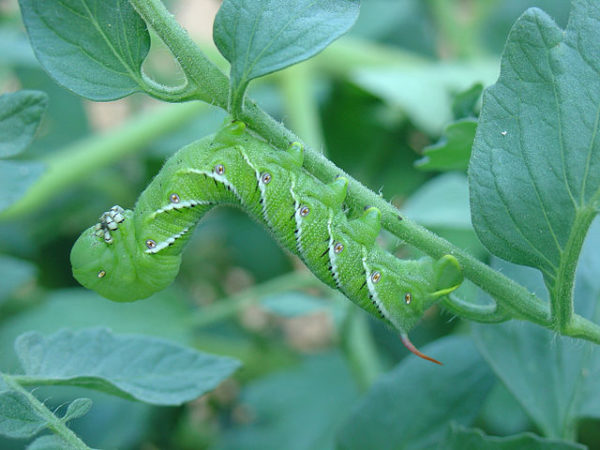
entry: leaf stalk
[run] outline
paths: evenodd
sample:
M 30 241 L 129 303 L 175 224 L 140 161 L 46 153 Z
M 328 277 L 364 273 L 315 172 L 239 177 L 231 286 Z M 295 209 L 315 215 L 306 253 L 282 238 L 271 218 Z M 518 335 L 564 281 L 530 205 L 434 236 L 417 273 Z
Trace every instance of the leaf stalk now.
M 60 436 L 64 441 L 70 444 L 70 448 L 84 450 L 89 450 L 90 448 L 70 429 L 41 402 L 27 390 L 25 389 L 9 375 L 1 373 L 0 374 L 7 386 L 25 397 L 31 406 L 36 412 L 41 417 L 48 423 L 47 427 L 56 434 Z
M 577 264 L 586 235 L 597 213 L 592 209 L 579 209 L 575 215 L 572 228 L 569 237 L 560 257 L 560 264 L 554 278 L 545 277 L 545 281 L 550 294 L 551 319 L 554 329 L 559 333 L 574 336 L 588 333 L 588 326 L 574 315 L 574 287 Z

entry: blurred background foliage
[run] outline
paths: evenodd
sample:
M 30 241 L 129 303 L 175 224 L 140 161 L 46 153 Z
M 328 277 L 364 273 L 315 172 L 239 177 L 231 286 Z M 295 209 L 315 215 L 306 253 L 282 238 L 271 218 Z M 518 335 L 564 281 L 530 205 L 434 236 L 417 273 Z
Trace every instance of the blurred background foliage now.
M 216 209 L 200 224 L 184 258 L 181 273 L 172 287 L 148 300 L 132 304 L 114 304 L 78 286 L 70 274 L 69 251 L 78 234 L 115 203 L 129 208 L 167 157 L 182 146 L 216 130 L 225 113 L 207 106 L 149 145 L 111 165 L 98 168 L 83 181 L 73 185 L 25 216 L 0 222 L 0 371 L 16 371 L 17 363 L 12 347 L 15 336 L 30 329 L 48 333 L 65 327 L 75 329 L 104 324 L 116 331 L 162 336 L 213 353 L 241 358 L 245 366 L 214 392 L 179 408 L 158 408 L 86 391 L 94 401 L 92 412 L 71 425 L 84 441 L 95 448 L 292 448 L 332 448 L 337 430 L 376 378 L 394 368 L 407 354 L 397 335 L 312 278 L 299 261 L 280 249 L 268 233 L 237 209 Z M 488 259 L 470 224 L 467 183 L 464 168 L 443 173 L 415 167 L 425 148 L 444 141 L 445 126 L 458 119 L 473 120 L 478 115 L 480 87 L 492 84 L 498 75 L 500 53 L 512 23 L 530 6 L 540 6 L 564 28 L 570 4 L 563 0 L 362 0 L 360 19 L 349 35 L 312 60 L 254 83 L 249 94 L 268 111 L 366 185 L 399 206 L 410 217 L 481 258 Z M 94 134 L 109 133 L 135 118 L 165 106 L 140 94 L 115 102 L 95 103 L 79 98 L 54 83 L 39 66 L 29 46 L 15 0 L 1 0 L 0 5 L 0 93 L 36 88 L 49 94 L 49 106 L 35 142 L 21 158 L 36 160 Z M 477 409 L 469 421 L 490 434 L 503 435 L 538 430 L 505 387 L 487 372 L 480 375 L 486 379 Z M 219 5 L 217 0 L 172 0 L 165 3 L 213 60 L 226 67 L 211 41 L 212 21 Z M 410 336 L 418 347 L 451 333 L 465 336 L 469 325 L 434 307 Z M 145 68 L 156 79 L 171 84 L 183 79 L 174 60 L 155 38 Z M 56 407 L 78 394 L 73 388 L 37 389 L 37 397 Z M 580 430 L 580 439 L 600 446 L 599 421 L 589 420 Z M 380 244 L 402 256 L 413 251 L 383 233 Z M 435 410 L 437 400 L 424 392 L 413 401 Z M 1 449 L 23 448 L 23 442 L 0 439 Z M 465 284 L 462 296 L 476 298 L 476 290 Z

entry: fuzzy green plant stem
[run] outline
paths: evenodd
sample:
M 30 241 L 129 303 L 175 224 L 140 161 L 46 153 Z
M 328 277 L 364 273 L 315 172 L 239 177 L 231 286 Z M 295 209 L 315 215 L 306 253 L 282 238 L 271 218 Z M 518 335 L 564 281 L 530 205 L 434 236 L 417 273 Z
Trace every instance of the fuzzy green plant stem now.
M 9 375 L 0 373 L 0 375 L 8 387 L 22 395 L 28 402 L 34 411 L 47 422 L 47 427 L 53 432 L 61 437 L 65 442 L 69 444 L 69 448 L 80 450 L 88 450 L 90 449 L 72 430 L 67 427 L 65 423 L 56 416 L 41 402 L 27 390 L 23 387 Z
M 347 201 L 350 207 L 361 209 L 367 206 L 376 206 L 382 213 L 382 226 L 408 243 L 437 259 L 447 254 L 455 256 L 459 261 L 467 278 L 489 293 L 517 317 L 526 319 L 543 326 L 549 327 L 551 323 L 549 309 L 546 303 L 517 283 L 484 264 L 469 254 L 440 237 L 406 218 L 400 218 L 399 211 L 395 207 L 344 172 L 320 153 L 306 147 L 304 167 L 319 179 L 328 182 L 340 174 L 349 179 L 349 191 Z M 241 118 L 248 123 L 260 134 L 275 145 L 283 148 L 299 138 L 269 116 L 264 113 L 251 101 L 247 100 L 247 107 Z M 599 326 L 597 338 L 600 344 L 600 328 Z
M 482 323 L 498 323 L 510 320 L 513 316 L 497 303 L 492 304 L 480 305 L 465 301 L 453 294 L 444 297 L 441 301 L 442 306 L 448 310 L 461 317 Z
M 243 83 L 231 83 L 229 92 L 228 101 L 228 105 L 226 110 L 232 112 L 238 112 L 242 110 L 244 106 L 245 94 L 248 86 L 248 82 Z
M 574 315 L 573 299 L 576 270 L 579 257 L 586 236 L 590 226 L 597 214 L 594 208 L 583 208 L 577 210 L 566 244 L 563 249 L 560 259 L 560 264 L 553 278 L 544 277 L 550 296 L 550 303 L 554 328 L 562 334 L 578 337 L 582 334 L 586 334 L 585 323 L 573 326 L 575 322 L 580 320 L 578 316 Z
M 164 43 L 171 51 L 185 74 L 188 81 L 196 87 L 196 99 L 227 109 L 228 104 L 229 80 L 198 48 L 188 34 L 175 20 L 173 16 L 160 0 L 130 0 L 131 4 L 145 21 L 150 26 L 157 32 Z M 176 22 L 177 26 L 172 25 Z
M 527 320 L 548 328 L 555 329 L 550 310 L 547 304 L 524 287 L 481 262 L 468 253 L 456 247 L 447 241 L 406 218 L 399 219 L 399 210 L 340 169 L 316 150 L 306 147 L 304 168 L 320 179 L 327 182 L 342 174 L 349 179 L 348 201 L 351 207 L 375 206 L 382 211 L 382 226 L 401 239 L 435 258 L 450 254 L 457 258 L 463 269 L 465 276 L 490 295 L 515 317 Z M 215 104 L 224 108 L 228 106 L 224 98 L 229 92 L 229 83 L 226 76 L 210 62 L 159 0 L 130 0 L 131 3 L 177 58 L 186 76 L 191 79 L 202 89 L 206 89 Z M 235 111 L 236 115 L 270 143 L 284 149 L 293 141 L 303 142 L 283 125 L 271 117 L 250 99 L 245 99 L 243 110 Z M 581 316 L 573 315 L 568 326 L 558 331 L 571 336 L 576 336 L 600 344 L 600 327 Z M 207 74 L 211 76 L 201 83 L 199 74 Z M 207 95 L 201 92 L 197 99 L 205 99 Z

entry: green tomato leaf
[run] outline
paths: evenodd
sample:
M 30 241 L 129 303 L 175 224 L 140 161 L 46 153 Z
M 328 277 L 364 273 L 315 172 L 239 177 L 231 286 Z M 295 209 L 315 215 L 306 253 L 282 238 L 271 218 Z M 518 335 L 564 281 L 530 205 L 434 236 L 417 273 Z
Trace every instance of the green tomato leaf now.
M 597 1 L 575 0 L 567 28 L 564 32 L 543 12 L 537 9 L 527 10 L 515 24 L 510 34 L 502 57 L 501 74 L 496 84 L 485 92 L 469 170 L 473 222 L 480 239 L 492 253 L 517 264 L 540 268 L 550 286 L 564 267 L 574 267 L 576 260 L 571 249 L 576 249 L 600 203 L 600 143 L 598 139 L 600 99 L 600 60 L 598 56 L 600 37 L 600 5 Z
M 448 421 L 453 420 L 468 425 L 476 418 L 484 400 L 494 384 L 495 378 L 476 350 L 471 340 L 464 337 L 448 336 L 425 347 L 424 352 L 433 356 L 448 355 L 443 366 L 428 364 L 417 358 L 409 357 L 401 362 L 395 369 L 379 378 L 366 395 L 353 411 L 338 433 L 338 448 L 343 449 L 354 449 L 375 448 L 380 449 L 421 448 L 433 445 L 442 438 Z
M 59 84 L 88 99 L 99 101 L 114 100 L 142 90 L 141 66 L 150 49 L 150 37 L 144 22 L 127 0 L 19 0 L 22 16 L 33 48 L 38 59 L 44 68 Z
M 521 433 L 516 435 L 504 437 L 489 436 L 477 429 L 469 429 L 452 423 L 443 443 L 437 448 L 447 450 L 478 450 L 483 449 L 490 450 L 515 450 L 519 449 L 536 450 L 583 450 L 587 448 L 583 445 L 567 441 L 542 438 L 532 433 Z
M 60 437 L 55 435 L 45 435 L 38 438 L 29 445 L 25 450 L 63 450 L 67 449 L 72 448 L 67 442 Z
M 450 124 L 445 128 L 443 136 L 438 143 L 428 146 L 423 149 L 423 158 L 415 162 L 415 166 L 423 170 L 439 170 L 443 171 L 456 170 L 466 170 L 468 166 L 477 125 L 475 119 L 464 119 Z
M 216 447 L 219 450 L 248 450 L 281 449 L 291 450 L 330 449 L 334 448 L 335 431 L 339 423 L 341 414 L 349 410 L 358 396 L 358 390 L 345 360 L 339 352 L 330 352 L 320 355 L 306 357 L 300 366 L 291 371 L 273 374 L 255 381 L 244 388 L 241 397 L 241 410 L 251 411 L 253 419 L 249 424 L 229 427 Z
M 253 79 L 281 69 L 312 57 L 349 30 L 356 20 L 359 12 L 359 0 L 224 0 L 215 19 L 213 34 L 213 38 L 219 50 L 231 64 L 231 76 L 232 90 L 242 96 L 249 81 Z
M 483 91 L 483 84 L 479 83 L 475 83 L 470 87 L 456 94 L 452 103 L 452 112 L 455 120 L 466 118 L 475 117 L 475 109 Z
M 508 390 L 502 382 L 498 381 L 490 393 L 482 410 L 477 422 L 485 424 L 486 430 L 495 435 L 506 436 L 523 432 L 523 431 L 532 429 L 532 424 L 530 419 L 520 404 Z
M 92 400 L 88 398 L 77 398 L 68 405 L 67 410 L 61 420 L 64 422 L 78 418 L 83 416 L 89 412 L 93 404 Z
M 23 197 L 31 185 L 35 183 L 40 176 L 45 172 L 45 164 L 33 161 L 0 161 L 0 192 L 2 192 L 2 196 L 0 196 L 0 211 L 3 211 Z
M 46 425 L 45 419 L 39 415 L 32 407 L 27 398 L 21 393 L 14 391 L 5 391 L 0 393 L 0 434 L 13 438 L 28 438 L 33 436 L 40 432 Z
M 470 219 L 470 214 L 468 194 L 468 185 L 466 175 L 454 172 L 442 174 L 430 180 L 414 193 L 404 204 L 401 209 L 402 213 L 408 217 L 429 228 L 442 229 L 472 230 Z
M 417 127 L 431 135 L 440 135 L 446 125 L 454 119 L 453 110 L 453 94 L 469 88 L 475 83 L 480 82 L 486 86 L 491 85 L 496 79 L 498 75 L 497 60 L 481 60 L 476 62 L 460 63 L 436 62 L 423 62 L 383 67 L 367 67 L 354 71 L 350 76 L 352 81 L 366 91 L 380 98 L 393 108 L 401 110 Z
M 18 154 L 27 148 L 32 142 L 41 120 L 43 114 L 46 109 L 48 98 L 44 92 L 23 90 L 15 93 L 5 94 L 0 96 L 0 158 L 4 158 Z
M 0 371 L 5 371 L 10 373 L 19 371 L 20 365 L 13 351 L 13 344 L 19 335 L 34 329 L 44 334 L 52 334 L 64 328 L 78 330 L 94 327 L 102 327 L 109 328 L 118 334 L 125 333 L 149 335 L 187 345 L 192 342 L 192 332 L 189 319 L 190 309 L 176 290 L 168 289 L 142 302 L 120 304 L 104 299 L 94 292 L 80 288 L 73 288 L 56 291 L 44 298 L 43 302 L 35 308 L 29 308 L 14 316 L 0 327 L 0 354 L 4 355 L 0 360 Z
M 30 384 L 54 384 L 71 385 L 92 388 L 115 395 L 161 405 L 177 405 L 196 398 L 215 387 L 239 367 L 239 362 L 230 358 L 206 354 L 160 339 L 143 336 L 116 335 L 105 329 L 89 329 L 76 332 L 60 331 L 46 338 L 36 332 L 25 333 L 16 340 L 15 348 L 27 376 L 34 378 Z
M 498 325 L 472 325 L 477 346 L 497 375 L 546 437 L 558 438 L 575 435 L 577 422 L 580 417 L 600 418 L 600 386 L 595 375 L 600 372 L 600 349 L 597 345 L 558 336 L 552 332 L 533 324 L 512 321 Z M 600 246 L 600 221 L 597 220 L 592 226 L 586 240 L 579 263 L 575 291 L 578 302 L 575 306 L 580 314 L 596 322 L 600 317 L 600 255 L 597 250 Z M 533 291 L 543 290 L 543 281 L 540 273 L 532 269 L 496 260 L 493 266 Z

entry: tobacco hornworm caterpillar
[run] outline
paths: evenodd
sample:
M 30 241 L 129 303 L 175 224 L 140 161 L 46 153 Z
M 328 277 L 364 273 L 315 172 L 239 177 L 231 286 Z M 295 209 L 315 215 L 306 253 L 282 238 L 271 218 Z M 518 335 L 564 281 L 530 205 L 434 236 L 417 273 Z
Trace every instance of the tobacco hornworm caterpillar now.
M 400 260 L 376 245 L 375 241 L 380 229 L 380 211 L 375 207 L 366 208 L 360 218 L 348 220 L 342 207 L 346 194 L 348 181 L 341 176 L 326 185 L 302 168 L 304 148 L 298 143 L 291 144 L 287 151 L 278 150 L 251 134 L 242 122 L 232 122 L 215 134 L 184 147 L 172 156 L 139 198 L 134 211 L 114 207 L 100 218 L 100 222 L 83 233 L 72 248 L 71 257 L 74 276 L 83 285 L 114 301 L 130 301 L 147 297 L 171 284 L 179 270 L 182 251 L 196 223 L 214 206 L 222 204 L 238 205 L 269 229 L 286 249 L 299 256 L 316 276 L 331 287 L 339 290 L 355 303 L 400 331 L 408 348 L 423 357 L 408 341 L 406 333 L 419 320 L 425 309 L 442 296 L 454 290 L 462 281 L 462 273 L 455 258 L 448 255 L 440 259 Z

